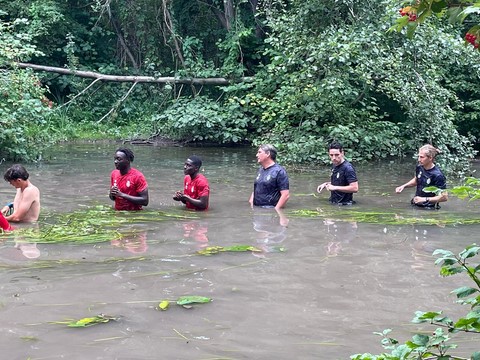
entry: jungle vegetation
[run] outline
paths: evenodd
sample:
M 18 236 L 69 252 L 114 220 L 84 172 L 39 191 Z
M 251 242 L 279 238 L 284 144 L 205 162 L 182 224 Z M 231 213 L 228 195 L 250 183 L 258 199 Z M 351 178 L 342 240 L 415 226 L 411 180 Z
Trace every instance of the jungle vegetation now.
M 326 146 L 333 138 L 344 143 L 349 159 L 359 162 L 412 155 L 421 144 L 431 143 L 443 151 L 442 167 L 463 174 L 480 144 L 480 54 L 471 35 L 466 41 L 465 33 L 478 34 L 478 15 L 472 10 L 464 21 L 449 21 L 449 16 L 429 16 L 444 13 L 450 1 L 336 0 L 149 0 L 129 1 L 107 0 L 0 0 L 0 158 L 12 160 L 36 160 L 48 144 L 63 140 L 107 138 L 124 140 L 166 138 L 183 143 L 240 144 L 272 143 L 279 148 L 283 163 L 327 163 Z M 410 3 L 417 7 L 399 14 Z

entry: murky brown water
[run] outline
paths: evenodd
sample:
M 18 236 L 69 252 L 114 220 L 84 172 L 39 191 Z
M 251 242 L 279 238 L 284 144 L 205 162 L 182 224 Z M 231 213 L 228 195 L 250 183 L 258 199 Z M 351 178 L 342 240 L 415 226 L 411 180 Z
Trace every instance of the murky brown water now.
M 129 225 L 136 235 L 122 242 L 105 242 L 87 245 L 63 244 L 39 244 L 20 247 L 13 235 L 0 242 L 0 343 L 3 359 L 346 359 L 352 354 L 362 352 L 381 353 L 379 339 L 371 332 L 394 328 L 393 336 L 404 341 L 418 328 L 410 323 L 415 310 L 447 310 L 453 315 L 460 313 L 450 290 L 468 283 L 463 277 L 441 278 L 430 253 L 438 247 L 457 251 L 478 240 L 480 225 L 446 226 L 381 225 L 339 220 L 346 209 L 330 207 L 324 193 L 319 199 L 312 196 L 317 185 L 328 178 L 329 170 L 325 168 L 290 174 L 292 195 L 285 213 L 289 222 L 287 228 L 281 226 L 274 210 L 251 210 L 248 203 L 256 171 L 255 149 L 202 149 L 134 147 L 136 159 L 133 165 L 144 173 L 149 183 L 150 201 L 149 210 L 180 211 L 180 205 L 171 199 L 174 192 L 182 187 L 184 159 L 193 152 L 203 156 L 205 172 L 212 189 L 210 210 L 190 220 L 164 219 Z M 112 169 L 115 144 L 61 146 L 42 164 L 28 166 L 32 180 L 42 191 L 42 215 L 86 209 L 98 204 L 111 205 L 108 195 L 109 175 Z M 401 165 L 387 164 L 357 167 L 360 188 L 355 209 L 398 212 L 399 216 L 437 217 L 457 215 L 478 218 L 478 205 L 452 198 L 439 212 L 413 211 L 408 205 L 413 189 L 396 196 L 393 189 L 413 176 L 414 160 Z M 121 321 L 85 328 L 70 328 L 49 322 L 93 316 L 100 313 L 123 316 Z M 154 308 L 162 299 L 175 299 L 183 295 L 211 296 L 213 302 L 185 309 L 175 305 L 163 313 Z M 224 253 L 212 256 L 191 256 L 198 250 L 208 246 L 227 246 L 245 244 L 261 247 L 264 253 Z M 462 337 L 459 355 L 467 356 L 478 345 L 478 336 Z M 301 209 L 322 210 L 331 215 L 315 217 L 296 217 L 293 212 Z M 0 187 L 0 201 L 6 202 L 14 196 L 14 189 L 4 182 Z M 9 164 L 0 164 L 1 174 Z

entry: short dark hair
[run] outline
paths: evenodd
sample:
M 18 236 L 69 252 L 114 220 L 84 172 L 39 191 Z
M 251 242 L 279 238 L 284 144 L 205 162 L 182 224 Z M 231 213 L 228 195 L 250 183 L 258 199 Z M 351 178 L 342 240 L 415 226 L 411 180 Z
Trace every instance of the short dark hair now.
M 134 154 L 132 150 L 127 148 L 119 148 L 115 151 L 124 153 L 129 161 L 132 162 L 134 161 Z
M 343 146 L 340 142 L 336 141 L 332 141 L 334 142 L 331 142 L 328 148 L 328 150 L 332 149 L 336 149 L 340 151 L 343 151 Z
M 199 168 L 202 166 L 202 161 L 200 157 L 196 155 L 192 155 L 188 157 L 188 161 L 189 159 L 192 163 L 194 165 Z
M 15 164 L 8 168 L 4 174 L 4 177 L 5 181 L 10 182 L 8 181 L 20 179 L 26 180 L 29 178 L 29 174 L 25 168 L 21 165 L 19 164 Z
M 273 145 L 267 144 L 262 144 L 264 145 L 260 145 L 260 150 L 261 148 L 264 152 L 268 152 L 270 156 L 270 157 L 274 162 L 276 159 L 277 154 L 277 150 Z

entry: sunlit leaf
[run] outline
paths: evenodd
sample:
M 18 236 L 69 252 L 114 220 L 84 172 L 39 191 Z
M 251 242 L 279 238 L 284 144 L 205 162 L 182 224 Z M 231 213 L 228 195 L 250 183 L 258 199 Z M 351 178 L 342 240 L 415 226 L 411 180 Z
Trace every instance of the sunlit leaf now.
M 168 300 L 164 300 L 159 303 L 158 308 L 163 311 L 165 311 L 168 309 L 170 302 Z
M 110 316 L 102 314 L 96 315 L 98 316 L 84 318 L 70 322 L 67 325 L 70 327 L 87 327 L 103 323 L 107 323 L 113 320 L 114 321 L 118 321 L 119 317 Z

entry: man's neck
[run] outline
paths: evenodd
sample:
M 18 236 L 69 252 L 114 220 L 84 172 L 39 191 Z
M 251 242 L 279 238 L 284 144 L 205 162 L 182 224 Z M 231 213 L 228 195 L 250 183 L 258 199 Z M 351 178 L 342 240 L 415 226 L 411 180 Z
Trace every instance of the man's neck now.
M 131 167 L 126 168 L 121 170 L 119 170 L 121 175 L 122 175 L 122 176 L 127 174 L 131 169 Z
M 27 178 L 27 180 L 22 181 L 20 186 L 20 190 L 23 192 L 30 184 L 30 182 Z
M 270 159 L 267 160 L 263 163 L 260 165 L 265 169 L 266 169 L 270 167 L 275 164 L 275 161 L 274 161 Z

